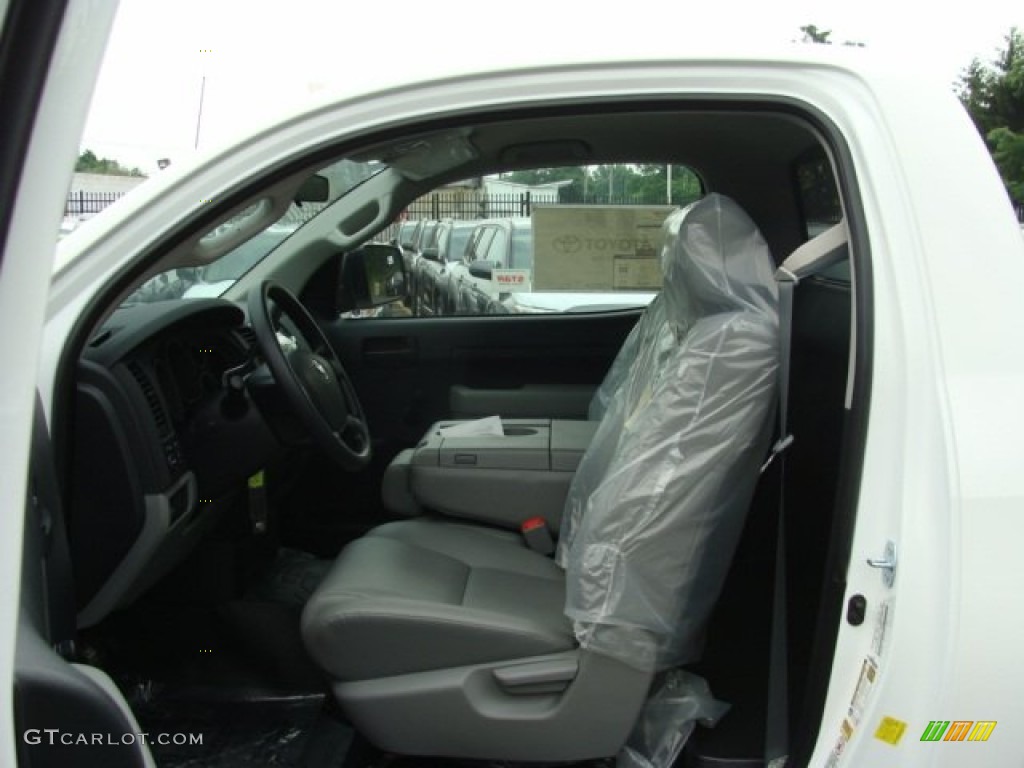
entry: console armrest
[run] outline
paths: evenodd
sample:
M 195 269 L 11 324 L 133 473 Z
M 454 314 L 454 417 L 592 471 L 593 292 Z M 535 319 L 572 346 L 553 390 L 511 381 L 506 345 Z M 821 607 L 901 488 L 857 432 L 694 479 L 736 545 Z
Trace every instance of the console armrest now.
M 440 422 L 432 426 L 409 457 L 403 452 L 397 459 L 403 466 L 388 469 L 385 481 L 385 504 L 394 511 L 404 514 L 423 508 L 517 530 L 523 521 L 536 516 L 544 517 L 551 529 L 557 532 L 572 476 L 596 429 L 598 422 L 542 419 L 503 419 L 503 435 L 453 437 L 442 434 L 441 428 L 457 422 Z M 403 496 L 405 487 L 409 489 L 409 496 Z

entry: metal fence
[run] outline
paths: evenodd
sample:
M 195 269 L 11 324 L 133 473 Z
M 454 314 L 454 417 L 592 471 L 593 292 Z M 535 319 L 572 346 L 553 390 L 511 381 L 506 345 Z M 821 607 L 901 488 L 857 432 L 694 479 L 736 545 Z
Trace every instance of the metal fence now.
M 435 192 L 419 198 L 409 205 L 401 220 L 437 220 L 449 218 L 460 220 L 529 217 L 536 205 L 664 205 L 664 199 L 650 200 L 640 195 L 623 196 L 587 195 L 585 199 L 579 196 L 567 195 L 564 189 L 559 196 L 549 193 L 503 193 L 488 194 L 481 192 Z M 387 241 L 395 238 L 401 221 L 396 221 L 377 237 L 379 241 Z
M 502 194 L 435 192 L 417 199 L 407 209 L 407 219 L 467 219 L 529 217 L 535 205 L 569 204 L 574 205 L 656 205 L 665 204 L 664 198 L 648 199 L 641 195 L 621 196 L 589 195 L 585 198 L 568 194 L 535 193 L 527 192 Z
M 529 217 L 534 206 L 540 204 L 650 205 L 663 203 L 663 200 L 647 200 L 639 196 L 613 197 L 588 195 L 585 199 L 575 199 L 563 192 L 560 199 L 549 194 L 534 194 L 530 192 L 506 194 L 436 192 L 417 199 L 407 208 L 405 217 L 411 219 L 442 219 L 447 218 L 467 220 L 490 218 Z M 64 212 L 65 216 L 83 217 L 96 214 L 120 198 L 124 193 L 79 191 L 68 194 Z M 289 217 L 299 223 L 308 220 L 325 206 L 305 204 L 301 208 L 289 211 Z M 1013 204 L 1018 221 L 1024 225 L 1024 204 Z M 390 239 L 398 227 L 394 223 L 379 239 Z
M 529 217 L 535 205 L 563 204 L 568 205 L 658 205 L 665 204 L 664 199 L 649 199 L 641 195 L 609 197 L 605 195 L 587 195 L 585 199 L 578 195 L 567 194 L 568 190 L 562 190 L 558 197 L 549 194 L 533 195 L 529 192 L 508 194 L 462 193 L 436 192 L 417 199 L 406 210 L 404 218 L 437 220 L 446 218 L 470 220 L 488 218 Z M 1018 221 L 1024 224 L 1024 204 L 1015 203 L 1014 208 Z M 673 205 L 685 205 L 692 200 L 673 201 Z M 388 230 L 397 230 L 397 223 Z
M 80 217 L 97 214 L 124 195 L 126 193 L 110 192 L 88 192 L 81 190 L 69 194 L 66 200 L 64 215 Z
M 447 218 L 469 220 L 488 218 L 527 217 L 531 215 L 532 206 L 537 203 L 558 203 L 557 196 L 547 195 L 533 195 L 529 192 L 514 194 L 498 194 L 443 192 L 435 192 L 417 199 L 407 208 L 406 215 L 408 219 L 433 219 L 437 220 Z

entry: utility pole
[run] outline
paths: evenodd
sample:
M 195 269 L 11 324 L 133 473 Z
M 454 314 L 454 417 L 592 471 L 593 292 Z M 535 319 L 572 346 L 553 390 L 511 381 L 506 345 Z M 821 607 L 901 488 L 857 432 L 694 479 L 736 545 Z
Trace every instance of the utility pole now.
M 666 196 L 667 204 L 670 205 L 672 204 L 672 165 L 668 163 L 667 168 L 667 177 Z

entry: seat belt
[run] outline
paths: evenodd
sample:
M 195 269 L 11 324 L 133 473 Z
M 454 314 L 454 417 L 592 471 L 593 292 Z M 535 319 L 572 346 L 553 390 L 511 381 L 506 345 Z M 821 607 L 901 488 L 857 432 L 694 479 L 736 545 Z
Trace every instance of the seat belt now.
M 794 441 L 788 422 L 788 402 L 791 356 L 794 290 L 801 279 L 842 260 L 847 254 L 848 233 L 844 220 L 835 226 L 799 247 L 777 269 L 775 275 L 779 297 L 779 340 L 780 350 L 777 416 L 779 436 L 761 470 L 762 474 L 778 458 L 779 489 L 769 662 L 768 688 L 766 700 L 764 759 L 766 768 L 784 768 L 789 757 L 789 735 L 786 552 L 785 513 L 785 451 Z
M 763 467 L 763 473 L 777 457 L 779 490 L 773 587 L 768 686 L 766 702 L 765 738 L 765 764 L 767 768 L 783 768 L 788 760 L 789 739 L 787 611 L 785 508 L 785 451 L 795 440 L 788 430 L 788 400 L 793 292 L 799 279 L 783 266 L 776 271 L 779 293 L 779 317 L 780 351 L 777 413 L 779 424 L 779 437 Z

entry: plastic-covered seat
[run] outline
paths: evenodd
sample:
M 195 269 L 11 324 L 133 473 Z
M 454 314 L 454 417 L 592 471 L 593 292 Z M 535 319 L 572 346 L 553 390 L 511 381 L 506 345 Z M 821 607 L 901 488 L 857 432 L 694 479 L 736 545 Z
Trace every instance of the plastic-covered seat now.
M 576 472 L 564 510 L 557 559 L 567 569 L 567 615 L 574 620 L 575 634 L 582 646 L 661 670 L 698 658 L 704 628 L 729 566 L 772 433 L 778 369 L 777 291 L 770 253 L 755 225 L 731 199 L 712 194 L 666 220 L 666 244 L 663 256 L 664 287 L 660 299 L 666 322 L 652 327 L 608 408 Z
M 623 343 L 604 378 L 592 397 L 588 407 L 588 420 L 600 421 L 608 410 L 613 398 L 629 375 L 642 349 L 647 349 L 654 345 L 664 332 L 666 322 L 662 294 L 659 293 L 646 308 Z
M 566 502 L 556 562 L 526 548 L 518 534 L 435 520 L 411 520 L 380 527 L 347 547 L 303 611 L 303 635 L 311 655 L 334 679 L 333 691 L 354 724 L 381 748 L 401 753 L 516 760 L 578 760 L 612 755 L 622 746 L 640 710 L 655 672 L 696 658 L 703 628 L 724 579 L 771 433 L 778 361 L 776 296 L 771 255 L 752 221 L 732 200 L 713 194 L 668 217 L 662 259 L 664 286 L 658 304 L 665 320 L 637 334 L 635 353 L 579 466 Z

